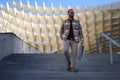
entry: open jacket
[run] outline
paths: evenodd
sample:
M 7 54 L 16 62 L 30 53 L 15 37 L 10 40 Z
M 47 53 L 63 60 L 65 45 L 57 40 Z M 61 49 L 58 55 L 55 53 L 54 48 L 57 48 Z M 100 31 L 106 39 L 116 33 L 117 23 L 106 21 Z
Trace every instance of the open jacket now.
M 79 20 L 75 20 L 73 19 L 72 23 L 73 31 L 74 41 L 79 42 L 81 38 L 82 39 L 83 39 L 83 35 L 81 26 Z M 70 22 L 69 18 L 65 20 L 62 22 L 62 24 L 60 30 L 60 36 L 62 40 L 67 40 L 67 38 L 69 34 L 70 28 Z

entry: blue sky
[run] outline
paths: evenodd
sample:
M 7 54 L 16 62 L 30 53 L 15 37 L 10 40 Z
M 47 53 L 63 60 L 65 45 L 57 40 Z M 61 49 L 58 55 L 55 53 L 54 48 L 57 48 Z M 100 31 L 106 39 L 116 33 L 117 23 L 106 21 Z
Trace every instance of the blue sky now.
M 54 7 L 59 7 L 60 2 L 62 6 L 67 7 L 69 5 L 70 6 L 74 6 L 72 7 L 77 6 L 93 6 L 105 4 L 114 2 L 119 1 L 120 1 L 120 0 L 36 0 L 36 1 L 38 4 L 38 6 L 43 6 L 43 1 L 45 3 L 46 7 L 51 7 L 51 3 L 53 3 Z M 10 1 L 20 2 L 20 0 L 4 0 L 0 0 L 0 3 L 4 5 L 6 5 L 6 2 L 12 2 Z M 32 4 L 34 6 L 35 5 L 34 1 L 35 3 L 35 0 L 29 0 L 31 6 Z M 27 4 L 27 0 L 21 0 L 24 4 Z

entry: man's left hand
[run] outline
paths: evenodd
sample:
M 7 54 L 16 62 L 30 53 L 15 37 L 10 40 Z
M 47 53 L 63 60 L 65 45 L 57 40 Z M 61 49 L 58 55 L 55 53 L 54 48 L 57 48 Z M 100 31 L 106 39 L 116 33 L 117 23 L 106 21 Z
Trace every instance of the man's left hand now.
M 83 44 L 84 43 L 84 39 L 81 39 L 80 42 L 80 44 Z

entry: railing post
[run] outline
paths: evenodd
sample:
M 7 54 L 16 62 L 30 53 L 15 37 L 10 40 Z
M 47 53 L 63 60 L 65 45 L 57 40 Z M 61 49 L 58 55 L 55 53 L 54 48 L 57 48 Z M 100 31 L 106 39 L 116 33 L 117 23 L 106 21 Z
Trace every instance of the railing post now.
M 100 36 L 99 42 L 99 46 L 100 54 L 102 54 L 102 49 L 101 42 L 101 38 Z
M 112 43 L 113 42 L 109 41 L 110 49 L 110 63 L 113 64 L 113 60 L 112 49 Z

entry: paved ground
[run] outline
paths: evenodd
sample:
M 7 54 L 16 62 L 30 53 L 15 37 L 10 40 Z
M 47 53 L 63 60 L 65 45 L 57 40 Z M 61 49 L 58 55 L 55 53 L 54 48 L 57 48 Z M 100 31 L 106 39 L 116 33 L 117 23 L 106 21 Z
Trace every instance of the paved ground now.
M 76 69 L 77 67 L 79 70 L 80 71 L 76 73 L 72 72 L 69 72 L 65 70 L 65 66 L 64 57 L 62 54 L 13 54 L 6 57 L 0 61 L 0 80 L 120 80 L 120 55 L 116 54 L 114 54 L 114 64 L 110 64 L 109 61 L 109 55 L 107 54 L 89 54 L 85 55 L 85 56 L 81 61 L 77 61 Z

